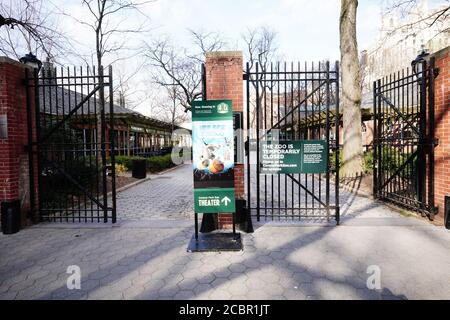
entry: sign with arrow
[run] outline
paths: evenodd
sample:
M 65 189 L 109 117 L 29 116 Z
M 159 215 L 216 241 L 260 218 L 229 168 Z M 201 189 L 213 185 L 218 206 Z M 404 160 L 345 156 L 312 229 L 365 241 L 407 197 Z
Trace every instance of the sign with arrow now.
M 235 211 L 235 205 L 234 188 L 209 188 L 207 189 L 195 189 L 194 195 L 195 201 L 195 212 L 208 213 L 227 212 L 231 213 Z
M 232 100 L 205 100 L 192 102 L 192 117 L 193 163 L 195 213 L 235 213 L 234 175 L 234 138 L 233 125 Z
M 232 109 L 232 100 L 203 100 L 192 102 L 192 118 L 193 164 L 195 227 L 195 234 L 188 246 L 188 252 L 213 251 L 238 251 L 243 249 L 240 233 L 236 233 L 235 220 L 235 213 L 236 209 L 235 200 L 234 169 L 234 139 Z M 203 213 L 202 223 L 216 213 L 228 213 L 232 215 L 233 221 L 233 233 L 211 233 L 207 232 L 199 234 L 198 214 Z

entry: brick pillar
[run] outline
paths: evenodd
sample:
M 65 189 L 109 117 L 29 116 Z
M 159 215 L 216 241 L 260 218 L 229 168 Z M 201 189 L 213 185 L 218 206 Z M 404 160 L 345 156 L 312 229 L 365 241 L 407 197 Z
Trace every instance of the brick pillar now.
M 444 212 L 444 204 L 445 196 L 450 196 L 450 46 L 434 54 L 435 59 L 435 67 L 439 69 L 439 74 L 435 80 L 435 135 L 439 140 L 439 144 L 435 149 L 435 173 L 434 177 L 435 181 L 435 204 L 439 209 L 439 218 L 443 218 Z
M 206 54 L 206 61 L 205 65 L 206 73 L 206 91 L 208 100 L 213 100 L 228 99 L 232 100 L 233 111 L 243 111 L 243 59 L 242 52 L 238 51 L 222 51 L 218 52 L 211 52 Z M 235 191 L 237 199 L 245 199 L 244 178 L 244 164 L 235 164 Z M 230 228 L 232 225 L 232 214 L 219 214 L 219 228 Z
M 29 168 L 28 153 L 26 147 L 28 143 L 27 108 L 27 99 L 25 81 L 25 71 L 27 66 L 9 58 L 4 57 L 0 57 L 0 117 L 7 117 L 7 138 L 0 137 L 0 202 L 9 201 L 20 200 L 21 204 L 21 214 L 22 226 L 26 225 L 30 223 L 29 217 L 30 207 Z M 32 114 L 32 123 L 35 124 L 34 111 L 34 95 L 30 98 Z M 37 165 L 35 164 L 34 168 L 35 176 L 35 190 L 37 190 Z M 33 138 L 35 138 L 35 127 L 34 125 Z M 30 77 L 33 73 L 30 69 Z

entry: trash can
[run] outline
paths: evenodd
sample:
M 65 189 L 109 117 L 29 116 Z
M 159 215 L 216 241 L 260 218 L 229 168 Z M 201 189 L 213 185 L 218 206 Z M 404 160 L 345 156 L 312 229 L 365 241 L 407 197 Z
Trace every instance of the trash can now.
M 132 160 L 132 176 L 133 178 L 142 179 L 146 178 L 146 160 L 144 159 L 134 159 L 136 160 Z
M 2 202 L 0 207 L 1 213 L 1 227 L 3 234 L 12 234 L 17 233 L 20 229 L 21 224 L 20 203 L 19 199 L 14 201 L 10 201 Z

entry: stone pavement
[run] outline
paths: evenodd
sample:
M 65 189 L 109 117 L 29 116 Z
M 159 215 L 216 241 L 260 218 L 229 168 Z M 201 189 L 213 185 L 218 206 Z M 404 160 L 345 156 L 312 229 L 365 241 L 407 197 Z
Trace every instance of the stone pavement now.
M 119 207 L 126 212 L 119 211 L 120 221 L 115 225 L 105 224 L 41 224 L 25 229 L 14 235 L 0 235 L 0 299 L 430 299 L 435 298 L 450 299 L 450 232 L 415 218 L 403 217 L 379 203 L 350 194 L 342 194 L 343 225 L 336 227 L 331 224 L 303 224 L 288 222 L 255 222 L 255 233 L 243 235 L 244 251 L 215 253 L 187 253 L 186 248 L 193 231 L 192 219 L 183 219 L 191 209 L 190 166 L 184 166 L 120 193 Z M 65 272 L 71 264 L 81 268 L 81 289 L 69 290 L 66 285 L 69 274 Z M 367 278 L 373 274 L 373 269 L 380 272 L 380 288 L 371 290 L 367 286 Z M 181 195 L 186 202 L 171 203 L 173 195 Z M 134 212 L 128 206 L 135 206 Z
M 185 219 L 193 216 L 193 185 L 192 168 L 190 164 L 186 164 L 162 174 L 151 175 L 150 179 L 131 188 L 117 193 L 117 205 L 118 219 L 125 220 L 142 220 L 165 219 Z

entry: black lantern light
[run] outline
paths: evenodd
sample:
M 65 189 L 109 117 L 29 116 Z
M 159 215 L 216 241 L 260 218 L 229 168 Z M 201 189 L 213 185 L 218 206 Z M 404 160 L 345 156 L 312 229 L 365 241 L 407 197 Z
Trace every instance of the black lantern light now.
M 429 56 L 429 52 L 428 49 L 422 48 L 421 52 L 419 54 L 411 63 L 412 70 L 415 76 L 420 80 L 422 76 L 422 72 L 424 71 L 424 68 L 426 68 L 424 63 L 427 56 Z
M 30 52 L 23 57 L 19 59 L 20 62 L 29 66 L 33 68 L 33 69 L 37 69 L 38 73 L 42 65 L 42 63 L 35 55 Z

